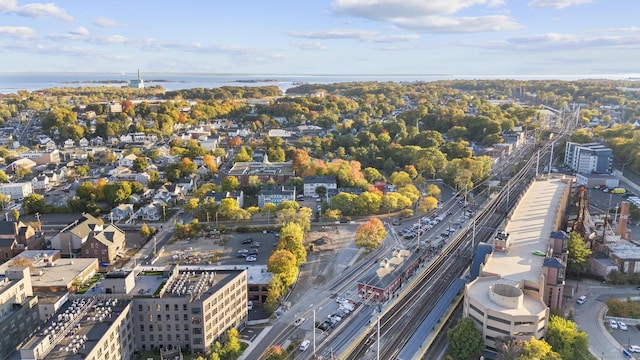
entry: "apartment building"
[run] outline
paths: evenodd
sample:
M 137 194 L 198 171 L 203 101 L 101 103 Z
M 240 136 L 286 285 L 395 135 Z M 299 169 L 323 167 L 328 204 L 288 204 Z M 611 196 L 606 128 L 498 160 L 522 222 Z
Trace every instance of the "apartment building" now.
M 32 182 L 21 182 L 19 183 L 12 183 L 0 184 L 0 194 L 8 196 L 13 200 L 21 201 L 25 197 L 33 193 Z
M 336 177 L 332 176 L 306 176 L 304 179 L 304 183 L 303 192 L 306 197 L 318 197 L 316 190 L 318 187 L 323 186 L 328 190 L 326 191 L 337 189 L 337 184 Z
M 135 350 L 134 331 L 130 300 L 114 298 L 76 297 L 41 327 L 37 334 L 28 339 L 23 346 L 18 349 L 18 353 L 21 359 L 37 360 L 46 359 L 89 360 L 128 360 L 133 358 Z
M 6 271 L 4 276 L 0 276 L 0 359 L 6 359 L 15 351 L 17 346 L 25 339 L 30 337 L 36 330 L 40 323 L 38 311 L 38 298 L 32 294 L 31 280 L 29 267 L 11 268 Z
M 611 165 L 613 157 L 612 150 L 599 143 L 590 143 L 584 144 L 572 142 L 566 142 L 564 164 L 578 173 L 590 173 L 607 174 L 611 172 Z
M 296 201 L 295 191 L 295 187 L 275 186 L 274 187 L 264 186 L 258 194 L 258 207 L 261 208 L 268 203 L 272 203 L 277 206 L 284 201 Z

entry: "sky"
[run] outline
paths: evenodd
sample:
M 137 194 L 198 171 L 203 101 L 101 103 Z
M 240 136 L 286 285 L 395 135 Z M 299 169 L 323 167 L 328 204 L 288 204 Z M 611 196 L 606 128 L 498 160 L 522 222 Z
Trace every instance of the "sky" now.
M 35 2 L 31 0 L 0 0 L 0 72 L 87 72 L 134 73 L 138 68 L 147 73 L 277 74 L 298 75 L 438 75 L 519 76 L 639 74 L 640 44 L 640 1 L 634 0 L 228 0 L 110 0 L 106 1 L 58 0 L 51 2 Z

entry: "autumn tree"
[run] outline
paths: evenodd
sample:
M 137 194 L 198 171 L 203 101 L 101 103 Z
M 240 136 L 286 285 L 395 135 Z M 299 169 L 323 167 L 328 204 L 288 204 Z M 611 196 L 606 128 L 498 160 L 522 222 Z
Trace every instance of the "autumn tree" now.
M 586 269 L 587 262 L 591 254 L 591 250 L 589 249 L 588 245 L 584 240 L 580 234 L 576 232 L 571 232 L 569 235 L 568 251 L 569 251 L 567 268 L 568 266 L 568 272 L 578 274 L 584 272 Z
M 531 337 L 529 341 L 524 342 L 523 347 L 522 353 L 519 358 L 521 360 L 534 360 L 538 359 L 545 360 L 560 360 L 564 359 L 560 354 L 553 350 L 552 346 L 543 339 L 536 339 L 535 337 Z
M 267 298 L 264 304 L 265 310 L 270 313 L 273 314 L 280 304 L 280 302 L 284 295 L 286 291 L 287 287 L 284 282 L 282 276 L 278 274 L 274 274 L 269 283 L 267 287 Z
M 378 248 L 384 239 L 387 235 L 384 225 L 378 218 L 372 217 L 366 222 L 359 226 L 355 234 L 355 242 L 357 246 L 362 247 L 368 250 L 372 250 Z
M 140 230 L 140 235 L 144 238 L 146 238 L 151 235 L 151 232 L 149 226 L 145 223 L 143 223 Z
M 298 268 L 296 265 L 297 260 L 294 254 L 287 250 L 282 249 L 274 251 L 267 261 L 267 270 L 275 275 L 281 276 L 285 287 L 292 285 L 295 281 L 298 272 Z
M 237 177 L 233 176 L 227 176 L 222 180 L 221 185 L 222 191 L 233 191 L 239 188 L 239 181 Z
M 547 332 L 545 336 L 546 340 L 553 350 L 559 354 L 561 359 L 568 360 L 587 359 L 589 356 L 589 346 L 587 334 L 583 331 L 579 331 L 576 323 L 558 316 L 552 315 L 550 318 Z

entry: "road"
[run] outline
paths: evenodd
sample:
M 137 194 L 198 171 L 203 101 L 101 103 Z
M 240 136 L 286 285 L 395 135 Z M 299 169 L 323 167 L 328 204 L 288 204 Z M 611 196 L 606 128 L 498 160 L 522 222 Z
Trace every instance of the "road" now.
M 587 332 L 589 340 L 590 349 L 591 353 L 599 359 L 626 359 L 622 354 L 622 349 L 626 347 L 628 342 L 636 345 L 640 343 L 640 333 L 631 325 L 629 326 L 630 330 L 624 334 L 621 330 L 614 330 L 610 333 L 604 325 L 603 320 L 606 308 L 605 301 L 610 298 L 618 298 L 625 299 L 632 296 L 637 298 L 638 292 L 634 287 L 621 287 L 605 285 L 596 281 L 589 280 L 585 281 L 579 281 L 577 294 L 571 299 L 567 299 L 568 307 L 565 309 L 567 313 L 571 307 L 574 311 L 574 318 L 580 330 Z M 584 304 L 578 305 L 575 301 L 580 295 L 586 295 L 587 299 Z

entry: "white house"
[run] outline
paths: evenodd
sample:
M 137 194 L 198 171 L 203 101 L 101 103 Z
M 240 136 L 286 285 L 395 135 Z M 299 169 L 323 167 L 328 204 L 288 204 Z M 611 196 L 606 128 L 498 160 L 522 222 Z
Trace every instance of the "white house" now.
M 33 194 L 33 188 L 31 182 L 23 182 L 19 183 L 14 183 L 0 184 L 0 194 L 6 195 L 11 197 L 11 199 L 20 200 L 29 195 Z
M 112 221 L 118 221 L 126 219 L 128 219 L 132 216 L 134 212 L 133 208 L 133 204 L 121 204 L 111 210 L 110 215 L 110 217 Z
M 324 186 L 328 190 L 333 189 L 337 189 L 337 184 L 335 176 L 306 176 L 304 179 L 304 186 L 303 191 L 305 196 L 314 197 L 319 197 L 315 190 L 320 186 Z
M 49 190 L 51 186 L 49 182 L 49 177 L 45 175 L 38 175 L 31 180 L 32 188 L 35 191 L 44 191 Z
M 67 139 L 64 143 L 64 148 L 68 148 L 67 149 L 75 147 L 75 142 L 71 139 Z
M 118 161 L 118 165 L 122 167 L 128 167 L 128 168 L 133 166 L 133 162 L 137 159 L 137 156 L 134 154 L 130 154 L 123 157 Z

